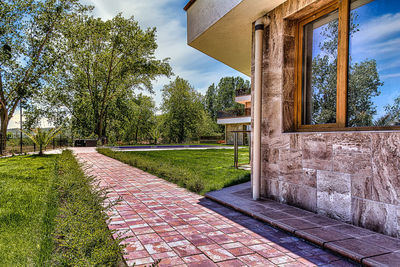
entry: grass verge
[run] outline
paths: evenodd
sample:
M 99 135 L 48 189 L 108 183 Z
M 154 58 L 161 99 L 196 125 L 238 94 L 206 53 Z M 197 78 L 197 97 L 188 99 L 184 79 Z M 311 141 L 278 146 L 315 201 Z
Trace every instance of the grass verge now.
M 106 222 L 109 218 L 106 213 L 108 207 L 102 205 L 106 192 L 96 187 L 93 178 L 85 175 L 80 166 L 70 151 L 64 151 L 60 156 L 22 156 L 0 159 L 0 265 L 9 266 L 114 266 L 121 264 L 122 247 L 119 239 L 112 239 L 113 232 L 108 230 Z
M 71 151 L 63 151 L 57 162 L 55 170 L 58 178 L 55 182 L 55 188 L 57 192 L 59 205 L 54 228 L 55 249 L 51 261 L 51 265 L 72 266 L 115 266 L 120 262 L 123 248 L 120 244 L 121 239 L 117 238 L 113 239 L 111 235 L 113 232 L 107 228 L 106 223 L 109 218 L 106 212 L 109 207 L 102 205 L 106 196 L 106 192 L 95 185 L 94 177 L 86 176 Z
M 233 165 L 233 150 L 227 149 L 188 150 L 149 151 L 141 151 L 119 152 L 104 148 L 99 148 L 98 152 L 138 168 L 186 188 L 194 192 L 202 194 L 229 186 L 249 181 L 250 179 L 250 171 L 234 169 Z M 240 162 L 245 161 L 248 156 L 248 149 L 239 149 Z

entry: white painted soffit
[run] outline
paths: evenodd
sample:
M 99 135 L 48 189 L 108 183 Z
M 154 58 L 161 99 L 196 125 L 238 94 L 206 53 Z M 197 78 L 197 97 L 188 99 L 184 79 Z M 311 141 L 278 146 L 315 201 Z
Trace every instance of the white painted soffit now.
M 217 119 L 217 124 L 240 124 L 251 123 L 251 116 L 248 116 L 244 117 L 239 117 L 225 118 Z
M 197 0 L 187 9 L 187 32 L 188 44 L 194 48 L 235 69 L 248 76 L 251 76 L 251 57 L 252 35 L 252 23 L 257 19 L 281 4 L 287 0 Z
M 248 102 L 251 102 L 251 96 L 249 93 L 248 95 L 238 96 L 235 97 L 235 102 L 242 104 L 244 104 Z

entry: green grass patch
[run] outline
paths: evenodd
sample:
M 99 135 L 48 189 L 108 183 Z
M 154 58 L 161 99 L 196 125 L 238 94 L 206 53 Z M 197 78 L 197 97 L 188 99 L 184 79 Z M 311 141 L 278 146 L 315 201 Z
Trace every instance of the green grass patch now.
M 102 205 L 106 192 L 98 188 L 93 178 L 85 175 L 80 166 L 70 151 L 64 151 L 60 156 L 22 156 L 0 159 L 0 265 L 9 266 L 115 266 L 121 263 L 122 247 L 120 243 L 121 239 L 112 239 L 112 232 L 107 229 L 106 222 L 109 218 L 106 213 L 108 207 Z
M 27 266 L 36 265 L 40 257 L 40 252 L 49 253 L 41 248 L 42 239 L 42 229 L 49 226 L 46 218 L 48 197 L 51 190 L 54 177 L 54 168 L 56 156 L 48 156 L 44 157 L 32 156 L 20 156 L 0 159 L 0 263 L 6 266 Z
M 196 150 L 174 150 L 152 151 L 139 151 L 119 152 L 104 148 L 99 148 L 98 152 L 153 174 L 159 177 L 170 181 L 197 193 L 203 194 L 207 192 L 220 189 L 229 186 L 249 181 L 251 176 L 249 171 L 235 169 L 233 166 L 233 149 L 218 149 Z M 244 162 L 248 161 L 248 149 L 239 149 L 239 162 Z
M 102 205 L 106 197 L 106 192 L 98 187 L 93 177 L 85 175 L 79 164 L 72 154 L 72 152 L 67 150 L 60 155 L 56 165 L 56 173 L 58 178 L 55 183 L 55 188 L 58 195 L 59 205 L 55 223 L 54 235 L 55 241 L 55 250 L 50 261 L 51 265 L 62 266 L 116 266 L 121 260 L 123 246 L 120 245 L 121 239 L 117 238 L 113 239 L 111 235 L 113 232 L 109 231 L 106 225 L 106 221 L 110 218 L 106 213 L 109 206 Z

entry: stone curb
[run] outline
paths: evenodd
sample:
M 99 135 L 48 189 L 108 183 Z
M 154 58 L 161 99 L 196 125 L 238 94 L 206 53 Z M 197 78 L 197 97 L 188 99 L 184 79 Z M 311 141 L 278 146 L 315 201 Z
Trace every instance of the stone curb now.
M 306 230 L 325 230 L 320 228 L 313 228 L 311 222 L 307 228 L 307 219 L 302 220 L 305 225 L 301 229 L 297 228 L 292 225 L 294 220 L 299 220 L 299 218 L 293 217 L 292 219 L 278 220 L 274 220 L 262 215 L 261 213 L 254 212 L 249 209 L 242 208 L 239 204 L 234 201 L 226 201 L 216 196 L 212 195 L 219 191 L 205 193 L 205 197 L 226 206 L 273 226 L 274 227 L 287 232 L 293 235 L 339 255 L 349 260 L 354 263 L 360 264 L 366 266 L 377 266 L 381 267 L 386 266 L 395 266 L 400 260 L 400 251 L 394 249 L 392 250 L 380 247 L 375 244 L 363 240 L 337 231 L 337 238 L 329 241 L 322 239 L 316 235 L 311 234 Z M 362 253 L 358 253 L 350 248 L 355 245 L 361 248 Z M 337 225 L 343 225 L 344 223 L 337 221 Z M 362 250 L 363 244 L 367 249 Z M 315 214 L 310 212 L 304 211 L 306 213 Z M 369 246 L 370 251 L 367 250 Z M 349 244 L 351 244 L 349 249 Z M 279 203 L 277 204 L 284 205 Z

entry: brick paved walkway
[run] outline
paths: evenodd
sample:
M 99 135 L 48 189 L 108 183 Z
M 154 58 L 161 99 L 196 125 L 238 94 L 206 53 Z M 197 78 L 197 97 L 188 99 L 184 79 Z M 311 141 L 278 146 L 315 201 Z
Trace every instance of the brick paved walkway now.
M 115 208 L 109 228 L 127 232 L 131 237 L 126 240 L 127 245 L 124 257 L 128 265 L 148 265 L 161 258 L 160 266 L 351 266 L 351 264 L 330 253 L 251 218 L 179 187 L 164 180 L 95 152 L 87 153 L 76 152 L 79 159 L 87 164 L 87 172 L 99 178 L 102 186 L 110 187 L 110 199 L 121 197 L 122 201 Z

